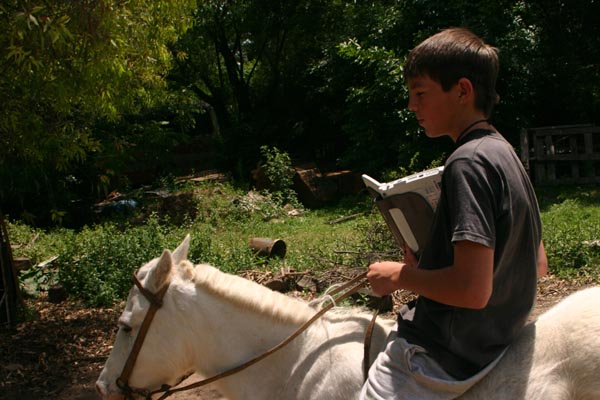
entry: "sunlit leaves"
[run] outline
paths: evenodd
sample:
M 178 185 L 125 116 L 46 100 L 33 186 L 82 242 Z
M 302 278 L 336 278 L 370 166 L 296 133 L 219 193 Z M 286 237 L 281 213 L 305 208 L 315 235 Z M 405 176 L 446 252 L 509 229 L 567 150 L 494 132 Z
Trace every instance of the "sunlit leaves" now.
M 0 123 L 0 132 L 9 142 L 23 136 L 37 138 L 12 147 L 12 156 L 22 157 L 32 152 L 25 148 L 55 142 L 57 137 L 69 136 L 71 146 L 65 146 L 56 161 L 60 163 L 84 159 L 86 152 L 95 150 L 97 141 L 89 139 L 89 126 L 98 118 L 116 119 L 125 112 L 129 112 L 142 104 L 149 104 L 154 96 L 150 92 L 164 89 L 164 77 L 170 68 L 172 55 L 168 48 L 189 25 L 191 12 L 195 5 L 192 0 L 170 1 L 155 1 L 141 0 L 124 2 L 112 1 L 58 1 L 50 3 L 36 0 L 24 2 L 10 2 L 0 9 L 0 47 L 4 56 L 0 60 L 3 75 L 0 86 L 4 95 L 13 100 L 0 106 L 4 115 L 17 116 Z M 43 149 L 33 151 L 43 158 L 54 158 L 57 154 Z M 35 119 L 34 125 L 25 121 Z

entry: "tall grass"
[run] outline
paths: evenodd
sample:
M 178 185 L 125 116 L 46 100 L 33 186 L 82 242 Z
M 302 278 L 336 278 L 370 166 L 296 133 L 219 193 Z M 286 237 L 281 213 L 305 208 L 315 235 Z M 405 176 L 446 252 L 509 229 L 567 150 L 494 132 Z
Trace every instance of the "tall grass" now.
M 22 273 L 22 281 L 29 291 L 45 290 L 49 284 L 59 282 L 64 285 L 72 298 L 80 299 L 90 305 L 108 305 L 125 298 L 130 287 L 130 275 L 137 268 L 167 249 L 174 249 L 187 233 L 191 234 L 190 260 L 196 263 L 209 263 L 226 272 L 235 273 L 252 269 L 276 271 L 283 267 L 320 273 L 332 268 L 366 267 L 373 253 L 397 250 L 390 233 L 372 202 L 366 194 L 348 198 L 333 207 L 316 210 L 298 210 L 300 215 L 291 215 L 289 208 L 267 194 L 262 196 L 240 190 L 229 184 L 204 183 L 177 189 L 194 192 L 194 218 L 183 218 L 175 224 L 158 213 L 99 223 L 79 230 L 57 229 L 42 231 L 14 221 L 7 221 L 12 242 L 20 246 L 14 250 L 15 256 L 29 257 L 35 265 L 57 256 L 56 260 L 41 269 L 38 265 Z M 559 191 L 548 189 L 540 190 L 539 195 L 544 227 L 543 235 L 549 259 L 551 273 L 569 279 L 584 275 L 597 281 L 599 276 L 600 254 L 600 196 L 594 188 L 564 188 Z M 265 258 L 256 254 L 247 244 L 252 237 L 282 238 L 288 246 L 285 258 Z M 329 223 L 344 216 L 355 216 L 340 223 Z
M 543 236 L 548 255 L 549 268 L 552 273 L 568 279 L 578 276 L 587 276 L 597 280 L 600 274 L 600 191 L 595 188 L 574 188 L 548 188 L 540 193 L 540 203 L 542 208 Z

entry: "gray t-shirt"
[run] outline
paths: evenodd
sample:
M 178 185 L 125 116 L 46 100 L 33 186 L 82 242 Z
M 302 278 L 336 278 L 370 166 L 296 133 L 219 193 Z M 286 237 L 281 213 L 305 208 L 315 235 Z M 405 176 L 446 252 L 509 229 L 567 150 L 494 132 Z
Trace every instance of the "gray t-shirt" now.
M 446 371 L 458 379 L 466 378 L 476 373 L 497 357 L 514 339 L 523 327 L 534 304 L 537 282 L 537 263 L 538 249 L 541 239 L 541 224 L 538 206 L 534 191 L 526 172 L 511 146 L 500 134 L 487 130 L 477 130 L 469 133 L 457 143 L 457 148 L 446 161 L 442 182 L 442 189 L 432 228 L 431 237 L 420 258 L 419 268 L 430 269 L 444 268 L 453 265 L 453 243 L 468 240 L 494 249 L 494 266 L 493 291 L 487 306 L 480 310 L 469 309 L 442 304 L 422 296 L 417 299 L 413 321 L 399 320 L 399 334 L 410 342 L 423 346 Z

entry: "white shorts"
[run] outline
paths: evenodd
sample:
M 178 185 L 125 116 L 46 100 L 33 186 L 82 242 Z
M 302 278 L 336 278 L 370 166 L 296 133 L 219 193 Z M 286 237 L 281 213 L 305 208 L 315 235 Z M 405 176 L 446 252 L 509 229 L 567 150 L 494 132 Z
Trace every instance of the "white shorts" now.
M 425 349 L 420 346 L 411 344 L 404 339 L 397 336 L 397 324 L 389 334 L 385 350 L 380 353 L 369 370 L 369 376 L 362 388 L 359 400 L 447 400 L 459 397 L 489 373 L 502 357 L 502 355 L 477 374 L 465 380 L 457 380 L 444 371 L 441 366 L 428 355 Z

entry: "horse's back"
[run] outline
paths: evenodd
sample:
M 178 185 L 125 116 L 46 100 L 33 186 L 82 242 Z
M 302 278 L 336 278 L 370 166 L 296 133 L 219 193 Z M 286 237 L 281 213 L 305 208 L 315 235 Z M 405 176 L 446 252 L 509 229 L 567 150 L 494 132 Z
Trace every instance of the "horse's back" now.
M 547 312 L 541 315 L 536 323 L 538 332 L 536 336 L 534 368 L 531 375 L 537 379 L 531 380 L 528 390 L 531 399 L 575 399 L 582 400 L 600 399 L 600 287 L 592 287 L 577 292 L 569 296 Z
M 600 398 L 600 334 L 600 286 L 582 290 L 571 295 L 540 316 L 538 320 L 528 325 L 510 347 L 496 368 L 481 382 L 465 395 L 462 399 L 504 399 L 551 400 L 588 400 Z
M 321 321 L 317 322 L 308 330 L 302 352 L 290 368 L 291 372 L 290 377 L 282 391 L 278 393 L 280 398 L 290 398 L 308 400 L 317 398 L 347 400 L 356 398 L 364 380 L 362 365 L 364 350 L 365 333 L 372 315 L 367 312 L 358 312 L 352 309 L 334 309 L 325 315 Z M 383 347 L 394 321 L 383 318 L 378 318 L 372 333 L 371 348 L 369 364 L 371 364 Z

